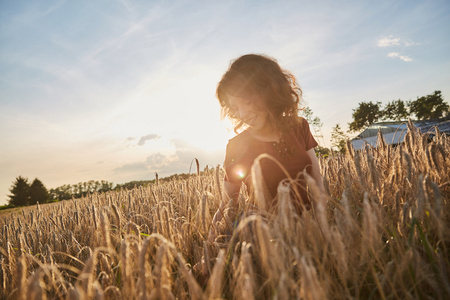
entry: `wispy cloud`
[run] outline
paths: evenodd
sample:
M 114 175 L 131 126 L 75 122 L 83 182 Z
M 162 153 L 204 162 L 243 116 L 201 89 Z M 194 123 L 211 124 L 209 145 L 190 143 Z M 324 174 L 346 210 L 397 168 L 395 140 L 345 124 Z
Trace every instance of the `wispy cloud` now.
M 388 36 L 380 39 L 379 39 L 377 43 L 377 46 L 382 48 L 394 46 L 399 46 L 400 44 L 400 38 L 395 38 L 391 35 Z
M 165 169 L 173 169 L 173 167 L 180 163 L 180 159 L 177 155 L 173 154 L 174 155 L 168 155 L 162 154 L 158 152 L 147 157 L 146 159 L 146 163 L 145 163 L 148 168 L 155 171 L 159 171 Z
M 394 35 L 390 35 L 382 38 L 377 41 L 377 46 L 381 48 L 394 47 L 400 47 L 398 46 L 408 47 L 420 44 L 415 42 L 409 41 L 405 41 L 397 37 L 392 36 Z M 400 55 L 400 53 L 396 52 L 391 52 L 387 54 L 387 57 L 393 58 L 397 58 L 403 61 L 407 62 L 411 62 L 412 58 L 408 56 Z
M 404 41 L 404 46 L 407 47 L 419 45 L 420 45 L 422 44 L 417 42 L 411 41 Z
M 175 148 L 175 152 L 166 154 L 159 152 L 152 154 L 145 159 L 145 161 L 138 161 L 126 164 L 114 169 L 114 173 L 136 179 L 150 178 L 156 172 L 162 176 L 165 176 L 176 173 L 185 173 L 192 171 L 191 166 L 193 159 L 197 158 L 202 166 L 209 165 L 215 165 L 222 162 L 224 154 L 222 150 L 218 151 L 208 151 L 192 145 L 185 141 L 180 139 L 174 139 L 170 142 Z
M 408 62 L 412 61 L 412 58 L 411 58 L 407 56 L 400 55 L 399 53 L 395 52 L 391 52 L 387 54 L 387 56 L 393 58 L 397 58 L 406 62 Z
M 408 40 L 404 40 L 400 38 L 391 35 L 383 37 L 377 41 L 377 46 L 381 48 L 391 47 L 398 46 L 403 46 L 408 47 L 413 46 L 420 45 L 420 43 Z
M 144 164 L 137 162 L 133 162 L 135 163 L 129 163 L 114 169 L 114 171 L 122 173 L 131 173 L 133 174 L 148 173 L 149 171 Z
M 159 139 L 160 137 L 159 135 L 155 134 L 149 134 L 144 136 L 143 136 L 139 139 L 138 144 L 139 146 L 143 146 L 146 142 L 146 141 L 155 139 Z

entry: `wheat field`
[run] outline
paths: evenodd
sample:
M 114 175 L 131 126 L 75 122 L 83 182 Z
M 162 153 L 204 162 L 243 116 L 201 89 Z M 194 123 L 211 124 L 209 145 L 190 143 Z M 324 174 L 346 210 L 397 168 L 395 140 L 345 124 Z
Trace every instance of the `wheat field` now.
M 355 151 L 348 145 L 347 154 L 319 159 L 327 193 L 323 194 L 311 181 L 309 193 L 315 205 L 313 209 L 298 216 L 291 207 L 288 185 L 280 186 L 277 210 L 269 214 L 252 205 L 261 201 L 248 196 L 244 188 L 239 198 L 239 207 L 225 206 L 222 222 L 213 227 L 211 220 L 221 201 L 223 170 L 219 167 L 191 176 L 186 180 L 177 179 L 128 190 L 90 195 L 86 198 L 60 202 L 56 204 L 28 207 L 0 218 L 1 239 L 0 244 L 0 297 L 10 299 L 327 299 L 449 299 L 450 295 L 450 202 L 450 138 L 439 133 L 431 142 L 410 125 L 404 143 L 396 148 L 380 143 L 378 147 Z M 215 240 L 207 239 L 211 230 L 217 234 Z

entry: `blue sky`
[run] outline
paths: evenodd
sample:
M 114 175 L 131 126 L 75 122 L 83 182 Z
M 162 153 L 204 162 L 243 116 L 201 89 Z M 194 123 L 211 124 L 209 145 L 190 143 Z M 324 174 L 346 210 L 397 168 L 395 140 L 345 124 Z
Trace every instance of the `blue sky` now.
M 304 91 L 305 102 L 323 122 L 323 143 L 329 144 L 331 128 L 338 123 L 346 129 L 353 110 L 362 101 L 412 100 L 440 89 L 446 101 L 450 98 L 450 1 L 424 1 L 128 1 L 20 1 L 1 0 L 0 8 L 0 203 L 7 203 L 8 190 L 16 177 L 21 175 L 33 180 L 36 176 L 49 188 L 91 180 L 106 180 L 116 183 L 154 178 L 154 171 L 162 176 L 189 171 L 189 165 L 194 157 L 199 159 L 201 166 L 222 164 L 227 140 L 233 136 L 228 122 L 220 120 L 220 111 L 215 95 L 216 84 L 232 59 L 247 53 L 262 53 L 275 57 L 282 66 L 296 75 Z

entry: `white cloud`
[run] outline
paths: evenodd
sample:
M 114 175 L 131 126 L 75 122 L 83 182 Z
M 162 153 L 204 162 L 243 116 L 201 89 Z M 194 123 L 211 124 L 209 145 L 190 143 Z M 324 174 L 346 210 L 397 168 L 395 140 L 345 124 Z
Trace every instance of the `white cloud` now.
M 139 139 L 138 144 L 139 146 L 143 146 L 146 142 L 146 141 L 154 139 L 158 139 L 161 137 L 156 134 L 150 134 L 143 136 Z
M 391 35 L 388 36 L 380 39 L 379 39 L 377 43 L 377 46 L 383 48 L 385 47 L 398 46 L 400 45 L 400 38 L 395 38 Z
M 165 155 L 158 152 L 147 157 L 146 162 L 146 166 L 150 169 L 151 169 L 155 171 L 159 171 L 163 169 L 168 168 L 171 164 L 175 162 L 175 163 L 179 161 L 179 158 L 175 155 Z
M 408 62 L 412 61 L 412 58 L 411 58 L 407 56 L 403 56 L 396 52 L 391 52 L 386 55 L 389 57 L 394 58 L 398 58 L 406 62 Z
M 418 45 L 420 44 L 412 41 L 405 41 L 395 37 L 393 35 L 389 35 L 378 40 L 377 45 L 378 47 L 382 48 L 398 46 L 410 47 L 411 46 Z M 391 58 L 397 58 L 403 61 L 407 62 L 411 62 L 412 60 L 413 59 L 407 56 L 401 55 L 397 52 L 391 52 L 386 55 Z
M 114 169 L 115 173 L 128 178 L 139 179 L 150 178 L 156 172 L 163 177 L 176 173 L 182 173 L 195 172 L 195 164 L 191 165 L 195 157 L 199 160 L 202 170 L 206 165 L 215 166 L 222 163 L 224 158 L 224 150 L 208 151 L 192 145 L 185 141 L 180 139 L 174 139 L 170 142 L 175 148 L 175 152 L 171 154 L 164 154 L 160 152 L 152 154 L 145 159 L 145 161 L 134 161 L 136 162 L 126 164 Z
M 386 56 L 393 58 L 394 57 L 398 57 L 399 55 L 400 54 L 396 52 L 392 52 L 390 53 Z
M 404 46 L 407 47 L 413 46 L 420 45 L 420 43 L 412 41 L 404 41 Z
M 148 172 L 148 170 L 145 165 L 139 162 L 134 162 L 136 163 L 130 163 L 114 169 L 114 171 L 124 173 L 144 173 Z
M 377 42 L 377 46 L 381 48 L 397 46 L 401 46 L 408 47 L 413 46 L 420 45 L 420 43 L 412 41 L 403 40 L 399 38 L 395 38 L 393 35 L 389 35 L 378 40 Z
M 181 139 L 173 139 L 172 138 L 171 143 L 177 150 L 183 150 L 190 149 L 194 148 L 191 144 Z

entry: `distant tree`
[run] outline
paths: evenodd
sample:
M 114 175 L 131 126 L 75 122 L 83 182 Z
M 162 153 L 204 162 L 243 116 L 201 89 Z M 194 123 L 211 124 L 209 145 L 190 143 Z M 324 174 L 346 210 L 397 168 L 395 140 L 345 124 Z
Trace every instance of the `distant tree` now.
M 83 183 L 79 182 L 78 184 L 73 184 L 72 187 L 74 196 L 78 198 L 82 195 L 84 190 L 83 187 Z
M 98 189 L 99 192 L 106 192 L 112 190 L 113 184 L 113 183 L 108 182 L 104 180 L 101 180 L 100 187 Z
M 87 182 L 80 182 L 77 184 L 67 184 L 50 190 L 51 200 L 66 200 L 74 198 L 80 198 L 85 196 L 89 193 L 100 192 L 106 192 L 112 190 L 114 185 L 113 183 L 104 180 L 98 181 L 91 180 Z
M 44 203 L 48 202 L 50 198 L 48 191 L 44 185 L 40 180 L 36 178 L 32 183 L 30 186 L 29 190 L 30 196 L 29 200 L 29 204 Z
M 126 189 L 130 190 L 131 189 L 136 188 L 134 187 L 146 186 L 150 183 L 154 183 L 156 181 L 154 180 L 143 180 L 139 181 L 133 181 L 121 184 L 117 184 L 115 187 L 115 190 Z M 176 173 L 175 175 L 171 175 L 174 176 L 171 178 L 175 178 L 176 177 Z
M 346 148 L 346 141 L 348 137 L 341 128 L 340 124 L 336 124 L 332 129 L 331 138 L 332 147 L 337 148 L 340 153 L 345 154 Z
M 29 201 L 30 194 L 29 191 L 30 187 L 28 183 L 28 179 L 21 176 L 18 176 L 10 189 L 11 195 L 9 195 L 9 203 L 10 205 L 19 206 L 24 206 L 28 205 Z
M 66 184 L 64 185 L 50 190 L 51 199 L 54 200 L 67 200 L 72 198 L 72 190 L 71 185 Z
M 314 149 L 316 156 L 319 157 L 320 155 L 325 157 L 329 156 L 330 152 L 330 149 L 325 147 L 323 147 L 319 145 L 314 148 Z
M 87 183 L 87 192 L 93 193 L 96 189 L 96 182 L 93 180 L 89 180 Z
M 414 101 L 410 102 L 410 112 L 416 116 L 418 120 L 430 119 L 434 119 L 442 117 L 448 115 L 449 111 L 449 104 L 444 102 L 444 99 L 442 98 L 441 91 L 435 91 L 434 93 L 426 96 L 421 97 Z
M 305 107 L 301 112 L 301 116 L 303 116 L 307 121 L 311 127 L 313 132 L 314 137 L 318 140 L 323 139 L 323 135 L 321 131 L 321 129 L 323 125 L 320 118 L 313 115 L 313 111 L 309 107 Z
M 402 100 L 398 99 L 387 103 L 381 114 L 383 120 L 392 121 L 399 121 L 406 120 L 410 115 L 407 108 L 407 104 Z
M 372 101 L 368 102 L 363 102 L 359 103 L 359 107 L 353 110 L 353 122 L 349 123 L 349 131 L 353 132 L 358 131 L 376 122 L 381 118 L 382 112 L 380 108 L 381 102 L 374 103 Z

